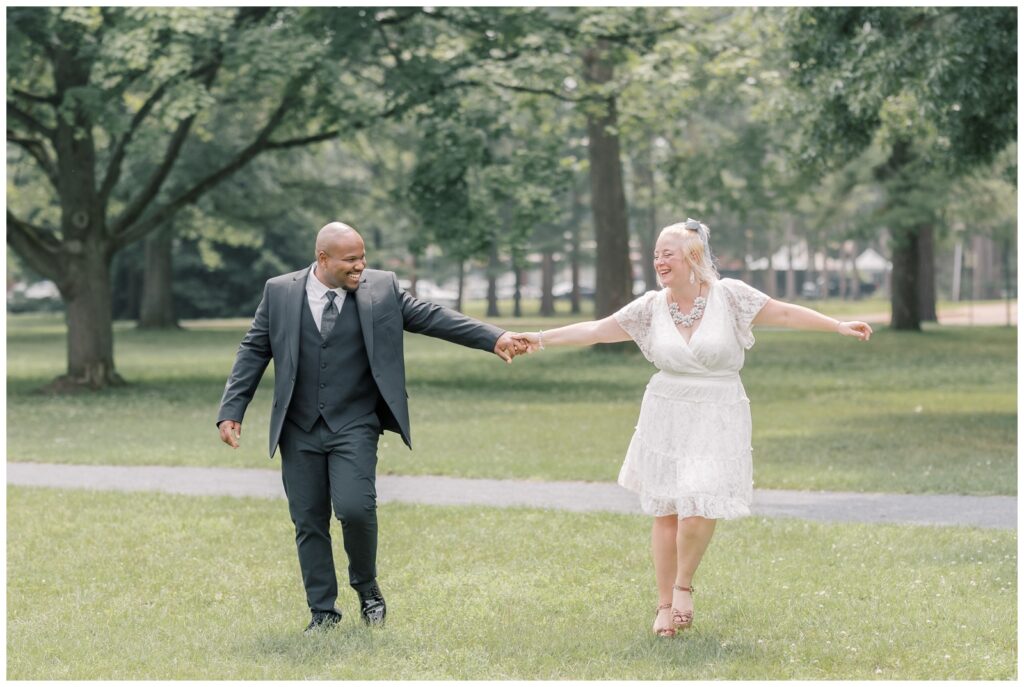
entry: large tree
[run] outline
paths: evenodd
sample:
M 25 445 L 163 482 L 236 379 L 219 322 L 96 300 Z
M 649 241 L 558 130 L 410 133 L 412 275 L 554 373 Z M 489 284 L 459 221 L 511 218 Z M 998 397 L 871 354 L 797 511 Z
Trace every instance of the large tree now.
M 893 247 L 892 328 L 919 331 L 922 317 L 922 283 L 928 284 L 932 259 L 929 250 L 933 242 L 934 212 L 925 204 L 906 201 L 928 191 L 917 182 L 938 166 L 956 175 L 989 161 L 1017 137 L 1017 8 L 928 7 L 898 8 L 866 7 L 792 9 L 786 27 L 793 64 L 792 76 L 800 94 L 796 101 L 796 119 L 805 125 L 803 136 L 798 140 L 800 157 L 812 173 L 850 161 L 874 142 L 888 150 L 887 160 L 876 168 L 878 179 L 890 189 L 889 218 L 900 217 L 889 226 Z
M 67 373 L 59 385 L 98 388 L 120 382 L 113 360 L 110 271 L 113 255 L 156 230 L 263 153 L 309 145 L 369 127 L 373 122 L 403 114 L 436 96 L 461 67 L 489 59 L 486 47 L 473 44 L 463 54 L 430 55 L 436 26 L 424 9 L 308 8 L 12 8 L 8 10 L 8 170 L 34 164 L 35 186 L 49 184 L 50 200 L 38 203 L 38 193 L 8 193 L 8 243 L 32 269 L 56 282 L 66 304 L 68 331 Z M 223 157 L 210 156 L 194 177 L 178 175 L 179 183 L 168 183 L 180 160 L 224 133 L 237 144 Z
M 306 92 L 327 51 L 308 39 L 309 51 L 300 57 L 293 48 L 304 32 L 281 27 L 284 12 L 265 8 L 209 9 L 69 8 L 13 8 L 8 10 L 8 146 L 16 151 L 11 164 L 34 161 L 39 182 L 50 185 L 52 196 L 47 205 L 32 204 L 29 198 L 8 194 L 7 243 L 36 271 L 56 282 L 66 305 L 68 332 L 67 374 L 59 381 L 64 385 L 99 388 L 122 381 L 114 366 L 110 282 L 111 259 L 118 251 L 160 227 L 174 215 L 264 151 L 298 145 L 335 135 L 333 131 L 311 133 L 291 123 L 290 114 L 305 110 Z M 251 131 L 244 145 L 171 197 L 166 195 L 165 183 L 187 142 L 203 136 L 203 115 L 214 104 L 236 103 L 245 97 L 253 117 L 239 114 L 238 124 Z M 135 164 L 141 146 L 151 164 Z

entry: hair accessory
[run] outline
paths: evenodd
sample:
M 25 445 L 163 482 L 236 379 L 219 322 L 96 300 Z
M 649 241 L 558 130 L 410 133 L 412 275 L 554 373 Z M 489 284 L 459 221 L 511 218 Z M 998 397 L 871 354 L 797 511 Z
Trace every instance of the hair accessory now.
M 691 230 L 697 233 L 703 245 L 705 255 L 708 261 L 713 265 L 715 259 L 711 251 L 709 239 L 710 231 L 708 227 L 702 222 L 688 217 L 683 224 L 684 228 Z

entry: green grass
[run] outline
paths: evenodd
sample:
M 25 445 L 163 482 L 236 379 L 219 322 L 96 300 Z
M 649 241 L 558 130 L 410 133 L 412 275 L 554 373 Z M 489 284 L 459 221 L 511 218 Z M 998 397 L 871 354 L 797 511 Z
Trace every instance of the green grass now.
M 760 488 L 995 494 L 1016 494 L 1016 330 L 1000 327 L 934 328 L 921 335 L 879 329 L 867 345 L 828 334 L 762 331 L 742 373 L 754 419 L 755 483 Z M 592 349 L 550 349 L 505 365 L 495 357 L 418 335 L 406 335 L 406 357 L 415 452 L 409 452 L 394 433 L 382 436 L 380 472 L 502 478 L 614 480 L 635 424 L 644 387 L 654 368 L 637 354 L 614 354 Z M 34 391 L 64 370 L 64 326 L 54 317 L 8 317 L 8 460 L 96 464 L 267 466 L 266 450 L 272 370 L 268 372 L 245 419 L 242 449 L 232 452 L 218 441 L 214 424 L 221 391 L 246 323 L 239 320 L 199 323 L 189 330 L 166 333 L 141 332 L 124 323 L 116 328 L 116 360 L 131 385 L 97 394 L 54 398 Z M 564 320 L 498 320 L 509 329 L 549 328 Z
M 346 616 L 340 626 L 314 637 L 301 636 L 308 619 L 285 501 L 7 488 L 7 679 L 350 679 L 689 679 L 1012 679 L 1016 677 L 1016 533 L 962 528 L 826 524 L 753 518 L 721 523 L 698 574 L 695 628 L 668 642 L 649 635 L 655 599 L 648 550 L 649 519 L 640 516 L 400 505 L 381 507 L 380 582 L 389 602 L 389 625 L 371 630 L 358 623 L 354 592 L 343 586 L 339 605 Z M 336 537 L 336 558 L 344 575 L 344 554 Z

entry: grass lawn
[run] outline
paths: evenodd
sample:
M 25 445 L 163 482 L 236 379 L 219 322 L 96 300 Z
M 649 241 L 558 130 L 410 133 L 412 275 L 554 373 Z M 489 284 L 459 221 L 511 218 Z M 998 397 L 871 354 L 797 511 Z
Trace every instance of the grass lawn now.
M 879 329 L 867 345 L 828 334 L 760 330 L 743 372 L 754 420 L 755 484 L 762 488 L 997 494 L 1016 494 L 1016 329 L 935 327 L 920 335 Z M 406 335 L 406 356 L 415 451 L 409 452 L 394 433 L 382 435 L 380 470 L 385 473 L 454 475 L 467 477 L 614 480 L 635 424 L 644 387 L 654 369 L 638 353 L 618 354 L 592 349 L 550 349 L 505 365 L 497 357 L 417 335 Z M 34 391 L 65 369 L 64 325 L 55 316 L 8 317 L 8 460 L 102 464 L 245 466 L 267 467 L 266 446 L 272 373 L 270 369 L 245 419 L 242 448 L 233 452 L 220 443 L 213 423 L 225 379 L 247 322 L 239 320 L 199 323 L 186 330 L 166 333 L 140 332 L 127 323 L 116 326 L 117 367 L 131 385 L 97 394 L 53 398 Z M 509 329 L 550 328 L 562 320 L 498 320 Z
M 721 523 L 698 574 L 695 628 L 670 641 L 649 635 L 655 600 L 648 550 L 649 519 L 640 516 L 400 505 L 381 507 L 380 581 L 389 603 L 388 626 L 370 630 L 357 621 L 355 594 L 344 586 L 339 603 L 346 617 L 336 629 L 308 638 L 299 632 L 308 620 L 285 501 L 7 488 L 7 679 L 17 680 L 70 679 L 431 679 L 686 679 L 1014 679 L 1016 675 L 1016 533 L 962 528 L 825 524 L 753 518 Z M 344 555 L 337 537 L 335 548 L 344 575 Z

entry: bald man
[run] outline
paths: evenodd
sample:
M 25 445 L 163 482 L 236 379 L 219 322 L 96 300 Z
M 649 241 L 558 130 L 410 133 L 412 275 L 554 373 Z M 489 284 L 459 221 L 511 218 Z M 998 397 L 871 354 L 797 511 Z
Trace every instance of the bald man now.
M 238 449 L 244 413 L 270 360 L 275 361 L 275 379 L 270 427 L 269 456 L 281 449 L 282 478 L 295 531 L 299 562 L 311 619 L 306 632 L 334 625 L 342 619 L 335 605 L 338 589 L 330 535 L 331 510 L 340 520 L 348 562 L 349 584 L 358 594 L 363 622 L 383 625 L 387 609 L 376 578 L 377 528 L 375 477 L 378 437 L 385 430 L 397 432 L 411 449 L 411 441 L 403 353 L 403 329 L 494 353 L 509 363 L 518 350 L 512 334 L 437 305 L 415 299 L 400 288 L 395 273 L 367 268 L 364 242 L 357 231 L 345 223 L 331 222 L 318 231 L 314 263 L 306 268 L 268 280 L 251 326 L 241 343 L 222 398 L 217 421 L 221 440 Z

